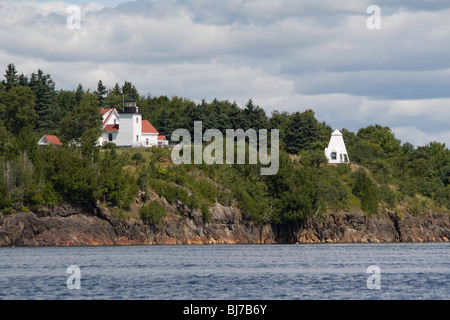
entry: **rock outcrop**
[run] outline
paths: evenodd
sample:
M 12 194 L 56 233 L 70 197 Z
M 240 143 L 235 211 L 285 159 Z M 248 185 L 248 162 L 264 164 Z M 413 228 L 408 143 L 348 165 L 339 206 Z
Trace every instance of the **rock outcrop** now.
M 200 244 L 247 244 L 270 243 L 342 243 L 371 242 L 414 242 L 449 241 L 450 237 L 449 213 L 429 213 L 418 216 L 406 215 L 402 216 L 391 212 L 381 215 L 369 215 L 359 212 L 347 212 L 329 213 L 309 218 L 296 228 L 291 226 L 269 225 L 259 226 L 243 222 L 241 212 L 235 207 L 226 207 L 217 203 L 209 210 L 210 216 L 206 223 L 200 210 L 190 208 L 177 200 L 172 206 L 163 199 L 158 199 L 166 207 L 167 215 L 160 225 L 147 225 L 138 218 L 121 219 L 99 203 L 93 209 L 70 205 L 59 206 L 51 209 L 42 209 L 36 212 L 25 212 L 8 215 L 0 214 L 0 246 L 60 246 L 83 245 L 133 245 Z
M 330 213 L 317 218 L 308 218 L 297 231 L 292 233 L 293 241 L 301 243 L 339 243 L 343 242 L 347 243 L 362 242 L 424 242 L 449 241 L 450 237 L 450 225 L 449 214 L 441 213 L 428 213 L 418 217 L 410 215 L 406 215 L 402 217 L 392 212 L 388 212 L 384 215 L 373 215 L 369 216 L 360 212 L 351 213 L 344 212 Z

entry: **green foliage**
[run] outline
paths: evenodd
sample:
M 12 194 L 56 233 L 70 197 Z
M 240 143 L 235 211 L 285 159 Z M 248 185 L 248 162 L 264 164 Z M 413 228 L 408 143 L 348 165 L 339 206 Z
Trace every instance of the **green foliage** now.
M 352 193 L 359 198 L 361 202 L 361 206 L 363 210 L 369 213 L 376 213 L 378 210 L 377 187 L 376 186 L 369 177 L 364 170 L 361 169 L 351 174 L 351 178 L 353 179 L 352 189 Z
M 16 135 L 25 127 L 30 126 L 34 127 L 39 117 L 35 110 L 35 97 L 30 88 L 21 86 L 16 86 L 11 89 L 0 93 L 0 112 L 5 120 L 6 129 L 14 135 Z
M 327 146 L 332 130 L 326 123 L 317 121 L 312 110 L 291 113 L 274 111 L 270 117 L 250 99 L 242 109 L 234 102 L 215 99 L 198 103 L 176 96 L 140 96 L 133 84 L 129 82 L 107 89 L 100 80 L 94 94 L 84 90 L 81 84 L 74 90 L 56 90 L 51 77 L 40 70 L 29 77 L 17 73 L 14 64 L 9 64 L 0 85 L 0 211 L 11 212 L 66 202 L 86 204 L 102 201 L 125 217 L 139 190 L 146 191 L 153 190 L 172 204 L 181 202 L 202 212 L 204 222 L 210 219 L 210 207 L 218 202 L 224 205 L 235 205 L 240 209 L 244 222 L 258 224 L 271 223 L 297 226 L 307 217 L 333 210 L 362 209 L 371 214 L 385 208 L 400 211 L 404 208 L 415 214 L 430 210 L 450 210 L 450 152 L 444 143 L 432 142 L 424 146 L 415 147 L 407 142 L 401 144 L 390 128 L 374 125 L 358 130 L 357 134 L 341 129 L 352 164 L 329 165 L 322 150 Z M 108 142 L 101 151 L 96 145 L 102 118 L 98 107 L 113 107 L 121 111 L 123 97 L 132 96 L 137 102 L 144 119 L 150 120 L 168 139 L 175 128 L 186 128 L 193 135 L 193 121 L 202 121 L 204 130 L 214 128 L 225 134 L 225 129 L 280 129 L 280 164 L 278 174 L 271 176 L 260 176 L 260 165 L 239 164 L 233 165 L 172 165 L 170 149 L 155 147 L 145 150 L 116 149 L 114 144 Z M 151 223 L 160 223 L 163 213 L 156 204 L 148 204 L 142 211 L 142 218 Z M 43 134 L 56 134 L 65 144 L 61 147 L 38 148 L 36 142 Z
M 379 125 L 365 127 L 359 130 L 357 136 L 364 141 L 366 141 L 376 146 L 379 146 L 384 154 L 390 157 L 400 154 L 402 150 L 400 140 L 396 139 L 391 129 L 387 127 L 383 127 Z
M 98 134 L 100 134 L 100 128 L 102 121 L 102 117 L 99 111 L 97 97 L 93 94 L 89 93 L 85 93 L 82 97 L 79 105 L 74 107 L 74 109 L 67 114 L 60 122 L 60 139 L 64 142 L 68 143 L 73 141 L 77 142 L 81 140 L 84 132 L 91 129 L 94 130 L 98 130 Z
M 36 124 L 36 129 L 41 132 L 46 131 L 51 131 L 57 129 L 59 120 L 62 114 L 60 108 L 56 102 L 55 89 L 55 84 L 49 74 L 45 74 L 40 68 L 37 73 L 38 74 L 32 73 L 29 83 L 29 85 L 36 98 L 36 104 L 35 109 L 39 117 Z
M 142 220 L 150 224 L 157 225 L 161 223 L 166 214 L 166 212 L 163 206 L 161 205 L 156 201 L 151 201 L 150 203 L 145 205 L 140 208 L 139 213 Z
M 115 143 L 113 142 L 105 142 L 102 146 L 103 150 L 104 149 L 114 150 L 117 147 Z
M 324 150 L 305 150 L 300 152 L 300 163 L 305 166 L 314 166 L 319 167 L 328 163 L 328 160 L 325 155 L 323 151 Z
M 97 86 L 97 90 L 93 92 L 97 97 L 99 106 L 101 107 L 105 107 L 104 106 L 105 95 L 107 94 L 107 88 L 104 86 L 102 81 L 100 80 L 99 79 Z
M 112 151 L 107 151 L 104 155 L 101 161 L 99 176 L 99 196 L 100 200 L 108 203 L 113 206 L 128 209 L 138 191 L 138 187 L 134 178 L 124 171 L 123 167 L 120 162 L 120 160 L 116 153 Z
M 309 109 L 302 113 L 297 112 L 291 115 L 287 127 L 287 131 L 285 134 L 286 151 L 292 154 L 296 154 L 303 150 L 313 149 L 314 147 L 313 143 L 320 141 L 319 128 L 319 124 L 315 117 L 315 115 L 313 111 Z
M 138 165 L 145 162 L 145 159 L 142 153 L 140 152 L 137 152 L 133 153 L 133 154 L 131 158 L 134 162 L 135 160 L 136 165 Z
M 16 69 L 14 64 L 10 63 L 11 64 L 8 64 L 5 75 L 5 80 L 2 81 L 4 88 L 7 91 L 11 90 L 13 88 L 18 85 L 19 81 L 19 77 L 18 77 Z

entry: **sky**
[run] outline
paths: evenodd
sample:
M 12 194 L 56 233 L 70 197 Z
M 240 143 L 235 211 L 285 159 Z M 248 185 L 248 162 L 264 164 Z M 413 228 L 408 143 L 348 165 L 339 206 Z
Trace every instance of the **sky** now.
M 0 0 L 0 69 L 13 62 L 18 72 L 27 75 L 40 69 L 51 75 L 58 89 L 73 90 L 80 84 L 94 92 L 100 79 L 109 88 L 127 81 L 133 83 L 142 95 L 183 97 L 197 102 L 214 99 L 234 101 L 242 108 L 250 98 L 270 116 L 273 110 L 292 112 L 313 109 L 319 121 L 324 121 L 334 129 L 345 128 L 356 133 L 359 128 L 377 124 L 390 127 L 399 140 L 418 146 L 437 141 L 450 146 L 450 0 L 339 0 L 189 0 L 159 0 L 25 1 Z M 66 11 L 75 4 L 79 10 L 80 29 L 72 28 L 74 21 L 74 11 Z M 370 5 L 377 5 L 381 14 L 367 9 Z

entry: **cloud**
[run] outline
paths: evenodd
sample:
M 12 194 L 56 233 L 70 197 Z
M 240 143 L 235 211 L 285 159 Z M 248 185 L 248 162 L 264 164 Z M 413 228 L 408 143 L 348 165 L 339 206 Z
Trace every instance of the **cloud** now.
M 381 11 L 382 30 L 369 30 L 366 26 L 368 1 L 342 1 L 238 0 L 216 1 L 203 0 L 183 1 L 94 1 L 81 4 L 81 30 L 70 30 L 66 27 L 67 7 L 74 3 L 59 1 L 0 1 L 0 66 L 13 62 L 19 71 L 29 74 L 39 68 L 51 75 L 59 88 L 74 89 L 79 83 L 94 90 L 98 79 L 110 86 L 130 80 L 142 94 L 183 96 L 195 100 L 219 98 L 235 101 L 242 105 L 251 98 L 270 113 L 273 109 L 295 111 L 313 108 L 319 119 L 330 123 L 334 127 L 354 130 L 375 123 L 391 126 L 402 134 L 409 130 L 414 144 L 423 143 L 424 138 L 438 138 L 450 145 L 448 130 L 450 92 L 447 85 L 450 79 L 450 19 L 450 5 L 445 1 L 378 1 Z

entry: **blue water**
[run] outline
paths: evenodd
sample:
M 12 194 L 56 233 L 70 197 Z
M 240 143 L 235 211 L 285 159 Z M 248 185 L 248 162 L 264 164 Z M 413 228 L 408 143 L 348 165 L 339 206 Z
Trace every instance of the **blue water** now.
M 284 300 L 305 299 L 450 299 L 450 243 L 433 243 L 419 244 L 411 243 L 406 244 L 330 244 L 298 245 L 223 245 L 75 247 L 0 248 L 0 299 L 205 299 L 280 299 Z M 69 289 L 67 283 L 68 276 L 67 269 L 72 264 L 80 267 L 80 289 Z M 365 272 L 371 264 L 380 267 L 379 280 L 380 289 L 368 289 L 367 279 L 372 275 Z

